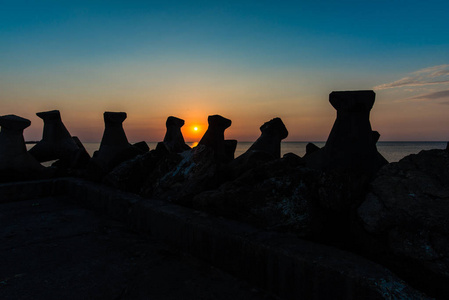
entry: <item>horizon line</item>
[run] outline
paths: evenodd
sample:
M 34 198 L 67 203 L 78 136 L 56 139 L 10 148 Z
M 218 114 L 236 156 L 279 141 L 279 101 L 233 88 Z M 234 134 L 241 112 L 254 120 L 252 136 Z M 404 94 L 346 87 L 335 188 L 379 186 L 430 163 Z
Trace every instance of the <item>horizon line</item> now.
M 381 140 L 383 141 L 379 141 L 376 143 L 389 142 L 396 142 L 411 143 L 415 142 L 415 143 L 419 142 L 424 143 L 426 142 L 431 143 L 449 143 L 449 140 Z M 281 141 L 281 143 L 326 143 L 326 141 L 301 141 L 297 140 L 299 141 Z M 28 144 L 38 143 L 41 140 L 26 140 L 25 143 Z M 253 143 L 256 141 L 239 141 L 237 140 L 238 143 Z M 164 142 L 162 141 L 145 141 L 143 142 L 150 143 L 155 143 Z M 86 141 L 88 142 L 83 142 L 86 143 L 101 143 L 101 141 Z M 185 141 L 185 143 L 197 143 L 200 141 Z M 143 141 L 131 141 L 133 142 L 128 142 L 131 144 L 141 142 Z

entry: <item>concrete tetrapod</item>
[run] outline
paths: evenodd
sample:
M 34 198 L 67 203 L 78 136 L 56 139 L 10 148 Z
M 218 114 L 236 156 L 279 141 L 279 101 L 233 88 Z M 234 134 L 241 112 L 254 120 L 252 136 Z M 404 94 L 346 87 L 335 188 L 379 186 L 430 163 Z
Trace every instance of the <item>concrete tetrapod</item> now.
M 266 122 L 260 127 L 261 135 L 246 152 L 241 155 L 231 162 L 230 166 L 235 177 L 252 168 L 261 163 L 280 158 L 281 152 L 281 141 L 288 136 L 288 131 L 280 118 L 275 118 L 267 122 Z
M 231 161 L 233 157 L 233 152 L 231 157 L 229 150 L 232 150 L 233 142 L 231 142 L 232 144 L 225 142 L 224 132 L 227 128 L 231 126 L 232 121 L 219 115 L 212 115 L 208 117 L 208 123 L 209 125 L 207 130 L 200 141 L 198 145 L 204 145 L 213 149 L 215 155 L 215 159 L 219 162 L 227 162 Z M 228 144 L 228 146 L 225 145 Z
M 82 167 L 87 163 L 90 157 L 78 138 L 72 137 L 62 121 L 60 113 L 57 109 L 52 111 L 40 112 L 36 114 L 39 117 L 44 121 L 43 135 L 42 140 L 37 143 L 34 147 L 29 150 L 29 153 L 39 161 L 42 162 L 59 159 L 60 161 L 57 165 L 68 167 Z
M 122 162 L 145 152 L 139 148 L 133 146 L 129 143 L 122 124 L 128 115 L 124 112 L 105 112 L 104 115 L 105 128 L 99 150 L 95 152 L 90 164 L 91 166 L 91 171 L 94 164 L 99 169 L 100 173 L 104 174 L 112 170 L 116 166 Z
M 271 154 L 275 158 L 281 158 L 281 141 L 288 136 L 288 132 L 285 126 L 280 118 L 275 118 L 265 123 L 260 127 L 261 135 L 253 144 L 247 151 L 262 151 Z
M 370 90 L 364 90 L 362 91 L 342 91 L 332 92 L 329 96 L 329 100 L 331 104 L 337 111 L 337 117 L 326 143 L 323 148 L 310 154 L 305 157 L 307 166 L 323 170 L 332 169 L 343 169 L 362 170 L 370 173 L 374 173 L 382 166 L 388 163 L 377 150 L 376 143 L 380 135 L 372 131 L 369 116 L 375 100 L 375 93 Z
M 173 153 L 179 153 L 191 149 L 185 142 L 182 134 L 181 129 L 185 122 L 181 119 L 173 116 L 169 116 L 166 121 L 166 126 L 167 130 L 163 142 L 168 150 Z
M 36 159 L 27 152 L 23 134 L 24 129 L 30 126 L 30 120 L 14 115 L 6 115 L 0 117 L 0 124 L 1 128 L 0 135 L 0 181 L 8 181 L 32 179 L 39 178 L 43 173 L 45 169 Z

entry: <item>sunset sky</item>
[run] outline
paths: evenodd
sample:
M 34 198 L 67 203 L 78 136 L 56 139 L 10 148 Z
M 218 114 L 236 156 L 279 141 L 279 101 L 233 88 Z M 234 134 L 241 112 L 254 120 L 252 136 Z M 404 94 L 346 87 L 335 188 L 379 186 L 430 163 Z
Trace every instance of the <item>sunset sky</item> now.
M 104 127 L 103 111 L 126 111 L 128 116 L 123 125 L 130 141 L 162 141 L 165 131 L 165 119 L 171 115 L 184 119 L 187 123 L 182 129 L 186 141 L 198 141 L 207 126 L 207 115 L 219 114 L 234 122 L 226 132 L 226 138 L 252 142 L 260 135 L 259 126 L 275 117 L 281 117 L 289 131 L 288 141 L 325 141 L 337 114 L 328 101 L 329 92 L 340 90 L 375 89 L 376 102 L 371 113 L 372 129 L 379 131 L 383 141 L 449 140 L 449 1 L 146 1 L 6 1 L 0 0 L 0 115 L 13 114 L 30 119 L 33 124 L 25 130 L 26 140 L 40 140 L 44 123 L 34 113 L 58 108 L 68 130 L 85 142 L 100 141 Z

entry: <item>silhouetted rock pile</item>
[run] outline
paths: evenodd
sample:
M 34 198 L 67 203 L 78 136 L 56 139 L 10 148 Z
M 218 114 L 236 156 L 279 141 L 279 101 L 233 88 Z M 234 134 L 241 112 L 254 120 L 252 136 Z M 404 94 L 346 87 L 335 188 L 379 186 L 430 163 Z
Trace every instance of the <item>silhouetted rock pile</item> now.
M 201 192 L 193 198 L 192 206 L 197 209 L 203 210 L 230 218 L 248 222 L 256 225 L 272 229 L 290 230 L 302 236 L 311 236 L 313 230 L 320 230 L 312 225 L 319 218 L 316 214 L 317 195 L 312 187 L 317 181 L 320 172 L 303 167 L 302 159 L 294 154 L 290 154 L 281 159 L 273 159 L 269 161 L 260 161 L 234 180 L 224 183 L 217 189 Z
M 410 155 L 397 162 L 383 167 L 371 183 L 369 192 L 365 200 L 358 209 L 358 215 L 362 224 L 368 235 L 360 239 L 365 242 L 364 250 L 377 260 L 385 264 L 417 286 L 429 290 L 438 295 L 449 295 L 449 229 L 449 153 L 444 150 L 435 149 Z
M 144 191 L 140 192 L 145 185 L 147 191 L 145 192 L 151 195 L 153 190 L 151 186 L 179 163 L 181 160 L 181 156 L 176 153 L 171 153 L 167 148 L 164 143 L 159 143 L 156 149 L 135 157 L 120 164 L 104 177 L 103 181 L 107 184 L 129 192 L 144 194 Z
M 58 110 L 38 114 L 44 121 L 44 137 L 30 152 L 26 151 L 22 131 L 31 124 L 28 120 L 12 115 L 0 117 L 0 168 L 2 181 L 38 178 L 56 168 L 67 170 L 64 174 L 78 175 L 144 196 L 172 202 L 273 230 L 291 232 L 301 237 L 346 249 L 371 258 L 391 268 L 417 287 L 433 296 L 441 297 L 449 294 L 449 218 L 449 151 L 445 150 L 431 150 L 408 156 L 397 163 L 389 164 L 375 148 L 381 134 L 372 130 L 369 117 L 375 96 L 373 91 L 331 92 L 329 101 L 337 111 L 337 117 L 324 148 L 308 143 L 304 158 L 291 153 L 280 156 L 281 141 L 287 137 L 288 131 L 280 118 L 275 118 L 260 126 L 261 135 L 245 153 L 234 159 L 237 141 L 225 139 L 224 133 L 232 121 L 219 115 L 208 116 L 209 127 L 197 146 L 192 149 L 186 145 L 181 132 L 184 120 L 171 116 L 166 121 L 167 131 L 163 141 L 150 151 L 144 142 L 133 145 L 129 143 L 122 125 L 127 115 L 123 112 L 104 112 L 105 128 L 100 148 L 88 162 L 81 142 L 70 135 L 62 122 Z M 59 159 L 53 168 L 44 168 L 30 153 L 41 161 Z
M 167 200 L 176 203 L 188 205 L 193 197 L 202 191 L 217 188 L 220 182 L 219 173 L 220 164 L 216 161 L 215 153 L 212 148 L 204 145 L 198 145 L 197 147 L 179 154 L 179 162 L 165 174 L 158 178 L 151 180 L 147 180 L 145 184 L 142 188 L 142 194 L 147 197 L 154 197 Z

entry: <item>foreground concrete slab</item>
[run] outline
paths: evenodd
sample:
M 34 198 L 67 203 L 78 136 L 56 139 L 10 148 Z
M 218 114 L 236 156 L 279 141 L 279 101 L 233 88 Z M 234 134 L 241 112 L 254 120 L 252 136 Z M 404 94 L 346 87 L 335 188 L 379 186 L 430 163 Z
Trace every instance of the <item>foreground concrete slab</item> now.
M 413 289 L 387 269 L 363 258 L 348 252 L 298 239 L 292 235 L 266 231 L 241 223 L 214 217 L 204 213 L 153 199 L 144 199 L 134 195 L 103 186 L 76 179 L 61 179 L 36 182 L 28 182 L 0 185 L 0 202 L 8 200 L 4 205 L 11 205 L 11 201 L 19 201 L 23 204 L 27 191 L 39 198 L 51 197 L 75 203 L 74 209 L 78 207 L 86 207 L 97 213 L 105 214 L 141 233 L 134 242 L 127 236 L 113 230 L 111 226 L 100 225 L 82 229 L 76 234 L 69 234 L 80 236 L 95 232 L 91 240 L 85 240 L 84 248 L 94 247 L 88 253 L 97 251 L 98 255 L 85 260 L 89 263 L 99 261 L 103 254 L 112 251 L 123 256 L 108 258 L 101 268 L 104 273 L 95 270 L 96 265 L 85 268 L 96 274 L 93 278 L 100 280 L 99 287 L 104 283 L 102 277 L 115 273 L 114 268 L 120 269 L 118 262 L 122 261 L 127 265 L 131 264 L 134 246 L 138 249 L 146 249 L 146 239 L 162 241 L 172 247 L 197 258 L 232 275 L 281 299 L 426 299 L 426 296 Z M 20 268 L 8 271 L 7 278 L 23 278 Z M 82 221 L 88 217 L 83 216 L 76 220 L 69 220 L 68 224 L 95 224 L 96 221 Z M 54 231 L 45 243 L 45 247 L 52 243 L 51 237 L 59 235 Z M 77 249 L 70 252 L 71 245 L 77 245 L 81 242 L 74 242 L 66 247 L 66 251 L 75 254 Z M 110 237 L 103 235 L 100 228 L 106 228 L 106 232 L 112 229 Z M 23 257 L 28 257 L 37 251 L 23 251 Z M 109 280 L 114 288 L 118 281 Z M 14 247 L 10 246 L 6 250 L 5 255 Z M 6 240 L 12 233 L 4 233 Z M 107 244 L 94 244 L 107 240 Z M 266 295 L 255 296 L 263 299 Z M 121 278 L 130 279 L 125 274 Z M 223 299 L 213 297 L 205 299 Z M 118 241 L 125 241 L 121 245 Z M 150 257 L 156 254 L 150 253 Z
M 117 222 L 71 203 L 70 196 L 49 196 L 0 204 L 0 299 L 243 299 L 272 299 L 268 295 L 235 278 L 168 245 L 161 240 L 133 232 L 121 222 Z

